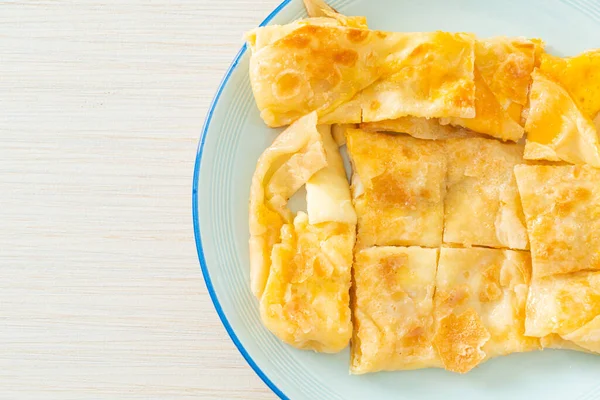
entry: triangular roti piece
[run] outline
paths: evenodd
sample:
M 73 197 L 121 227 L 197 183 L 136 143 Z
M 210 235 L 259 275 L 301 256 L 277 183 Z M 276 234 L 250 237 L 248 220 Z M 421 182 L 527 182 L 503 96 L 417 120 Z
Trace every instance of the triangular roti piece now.
M 598 132 L 590 116 L 584 114 L 568 91 L 557 82 L 536 69 L 532 74 L 533 80 L 530 96 L 530 108 L 525 127 L 527 134 L 524 158 L 534 160 L 564 161 L 575 164 L 589 164 L 596 167 L 600 167 L 600 144 L 598 138 Z
M 303 0 L 303 2 L 309 17 L 327 17 L 335 19 L 341 22 L 342 25 L 351 27 L 364 29 L 368 28 L 366 18 L 363 16 L 346 16 L 339 13 L 325 2 L 322 0 Z
M 565 335 L 564 338 L 575 343 L 579 346 L 588 351 L 600 354 L 600 315 L 597 315 L 595 318 L 577 330 Z
M 528 100 L 527 96 L 531 80 L 530 76 L 536 61 L 536 51 L 540 46 L 530 40 L 519 38 L 497 37 L 475 41 L 474 50 L 475 115 L 460 116 L 447 113 L 438 121 L 434 119 L 424 120 L 403 116 L 397 124 L 402 128 L 401 132 L 405 132 L 416 137 L 432 139 L 439 139 L 456 136 L 462 132 L 449 127 L 445 130 L 435 125 L 439 122 L 469 129 L 470 131 L 505 140 L 517 141 L 523 136 L 524 130 L 521 125 L 521 113 Z M 363 121 L 379 121 L 384 114 L 370 114 L 363 111 Z M 364 129 L 373 130 L 367 122 Z M 377 82 L 373 87 L 385 86 Z M 353 117 L 358 115 L 355 105 Z M 416 112 L 410 115 L 421 115 Z M 372 122 L 376 127 L 378 122 Z M 369 88 L 363 92 L 368 93 Z
M 588 350 L 581 347 L 572 342 L 567 340 L 563 338 L 557 334 L 551 334 L 540 338 L 540 342 L 543 348 L 570 350 L 584 352 L 589 352 Z
M 600 326 L 598 322 L 600 318 L 600 272 L 589 272 L 585 271 L 571 274 L 559 275 L 533 279 L 529 292 L 526 321 L 526 335 L 547 338 L 541 341 L 545 347 L 566 348 L 582 351 L 600 352 Z
M 487 39 L 477 40 L 475 47 L 475 64 L 480 73 L 482 78 L 501 106 L 516 122 L 521 123 L 521 111 L 528 101 L 528 92 L 531 81 L 531 73 L 534 68 L 536 60 L 536 50 L 541 46 L 533 41 L 523 38 L 494 37 Z

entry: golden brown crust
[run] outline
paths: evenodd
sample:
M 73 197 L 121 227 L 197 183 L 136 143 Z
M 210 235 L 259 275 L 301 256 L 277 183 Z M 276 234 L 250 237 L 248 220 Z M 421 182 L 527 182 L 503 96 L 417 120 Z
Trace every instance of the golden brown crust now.
M 453 372 L 466 373 L 483 361 L 487 356 L 481 349 L 489 339 L 490 335 L 483 325 L 477 313 L 473 309 L 469 309 L 458 315 L 450 314 L 440 321 L 434 338 L 433 343 L 446 369 Z
M 347 145 L 354 169 L 352 189 L 353 200 L 358 217 L 358 249 L 376 245 L 417 245 L 429 247 L 440 246 L 443 226 L 443 202 L 445 187 L 446 164 L 442 146 L 438 142 L 420 140 L 405 136 L 366 132 L 350 128 L 347 132 Z

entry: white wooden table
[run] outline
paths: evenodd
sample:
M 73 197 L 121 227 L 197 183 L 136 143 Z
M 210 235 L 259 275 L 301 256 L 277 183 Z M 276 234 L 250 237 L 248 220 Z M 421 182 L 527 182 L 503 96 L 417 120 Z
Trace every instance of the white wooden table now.
M 0 0 L 0 399 L 275 399 L 238 353 L 220 323 L 208 295 L 198 266 L 191 221 L 191 184 L 196 147 L 206 110 L 223 74 L 242 43 L 242 33 L 258 24 L 280 0 Z

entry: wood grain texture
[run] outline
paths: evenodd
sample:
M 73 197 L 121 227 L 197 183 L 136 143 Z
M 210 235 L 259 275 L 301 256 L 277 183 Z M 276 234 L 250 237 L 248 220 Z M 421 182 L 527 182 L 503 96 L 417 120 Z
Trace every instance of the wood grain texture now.
M 191 221 L 191 184 L 197 141 L 208 105 L 226 69 L 241 45 L 243 32 L 257 25 L 280 1 L 276 0 L 20 0 L 0 0 L 0 289 L 0 399 L 271 399 L 275 397 L 245 363 L 221 326 L 207 293 L 197 261 Z

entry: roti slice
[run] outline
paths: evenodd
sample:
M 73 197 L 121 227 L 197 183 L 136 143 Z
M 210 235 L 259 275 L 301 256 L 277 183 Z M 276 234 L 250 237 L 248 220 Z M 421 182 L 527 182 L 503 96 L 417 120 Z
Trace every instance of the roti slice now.
M 331 129 L 327 126 L 316 127 L 317 117 L 314 112 L 295 123 L 280 135 L 260 158 L 251 188 L 250 219 L 251 236 L 250 243 L 252 290 L 259 299 L 261 318 L 265 326 L 286 343 L 298 348 L 326 352 L 337 352 L 346 347 L 352 332 L 349 303 L 349 292 L 351 280 L 351 270 L 356 233 L 356 215 L 351 203 L 349 186 L 338 147 L 331 136 Z M 308 213 L 300 212 L 293 218 L 286 201 L 302 184 L 306 184 Z
M 433 335 L 433 300 L 438 249 L 428 249 L 417 247 L 371 247 L 357 252 L 354 267 L 354 284 L 352 306 L 353 310 L 354 328 L 351 350 L 351 373 L 358 374 L 388 370 L 401 370 L 434 367 L 441 367 L 441 363 L 431 342 Z
M 534 81 L 531 92 L 531 110 L 528 114 L 526 128 L 528 135 L 525 158 L 536 160 L 564 161 L 575 164 L 587 163 L 596 167 L 600 167 L 600 146 L 598 142 L 598 124 L 593 120 L 600 111 L 600 50 L 592 50 L 573 57 L 562 58 L 543 53 L 540 58 L 540 66 L 533 75 Z
M 437 247 L 441 244 L 443 225 L 443 202 L 445 190 L 446 163 L 443 146 L 439 142 L 415 139 L 409 136 L 367 132 L 357 129 L 348 129 L 346 135 L 348 152 L 353 166 L 352 189 L 353 202 L 358 216 L 357 249 L 378 245 L 414 246 Z
M 574 273 L 535 278 L 531 286 L 527 306 L 526 335 L 549 338 L 542 341 L 546 347 L 565 348 L 581 351 L 588 351 L 600 353 L 600 326 L 598 322 L 600 318 L 600 272 L 592 271 L 584 271 Z
M 504 140 L 518 141 L 525 132 L 521 126 L 521 115 L 523 108 L 527 103 L 527 97 L 531 80 L 531 73 L 534 68 L 536 60 L 536 50 L 540 46 L 533 41 L 522 38 L 492 37 L 492 38 L 477 40 L 475 46 L 475 54 L 476 116 L 471 119 L 443 119 L 442 122 L 465 127 L 471 130 Z
M 474 72 L 474 39 L 472 35 L 457 33 L 440 32 L 420 33 L 419 42 L 406 57 L 394 57 L 393 73 L 363 90 L 359 97 L 363 122 L 379 121 L 407 116 L 432 118 L 449 117 L 460 117 L 469 118 L 475 116 L 474 99 L 475 93 Z
M 354 123 L 357 115 L 373 112 L 378 113 L 380 119 L 397 117 L 414 113 L 425 117 L 448 116 L 470 117 L 474 115 L 473 53 L 474 41 L 470 35 L 438 32 L 420 33 L 394 33 L 355 28 L 343 25 L 336 18 L 321 18 L 330 21 L 317 23 L 299 22 L 292 26 L 259 28 L 248 36 L 253 53 L 250 62 L 250 78 L 255 98 L 263 120 L 270 126 L 283 126 L 312 111 L 317 111 L 320 118 L 326 116 L 377 81 L 368 92 L 357 97 L 357 101 L 339 115 L 323 119 L 321 123 Z M 338 119 L 348 115 L 350 119 Z
M 527 295 L 531 274 L 530 258 L 528 253 L 509 250 L 478 248 L 442 248 L 440 252 L 434 301 L 435 336 L 432 343 L 437 350 L 445 368 L 453 372 L 465 373 L 490 358 L 517 352 L 532 351 L 540 348 L 539 339 L 525 337 L 525 310 Z
M 573 273 L 581 271 L 600 271 L 600 254 L 597 250 L 600 246 L 600 170 L 584 165 L 571 166 L 535 165 L 517 165 L 514 170 L 526 220 L 530 243 L 534 278 Z
M 467 128 L 473 131 L 504 140 L 517 141 L 523 136 L 524 132 L 523 128 L 502 106 L 483 78 L 480 72 L 475 68 L 474 76 L 475 86 L 475 115 L 471 118 L 466 118 L 448 117 L 439 119 L 442 124 L 448 124 L 460 126 Z
M 280 241 L 280 232 L 283 225 L 291 223 L 294 217 L 287 207 L 287 200 L 299 189 L 318 171 L 327 166 L 327 158 L 322 138 L 316 128 L 317 118 L 316 113 L 311 113 L 297 121 L 277 137 L 273 143 L 259 158 L 252 180 L 250 195 L 249 217 L 250 237 L 249 243 L 252 293 L 259 299 L 262 295 L 270 272 L 272 247 Z
M 600 147 L 597 128 L 591 118 L 580 109 L 574 99 L 564 87 L 550 78 L 539 69 L 532 74 L 533 80 L 530 97 L 531 104 L 525 127 L 528 134 L 525 149 L 525 158 L 535 160 L 564 161 L 575 164 L 589 164 L 596 167 L 600 167 Z
M 521 113 L 528 100 L 527 96 L 531 80 L 530 76 L 536 61 L 536 52 L 540 45 L 527 39 L 519 38 L 496 37 L 474 41 L 474 65 L 475 111 L 474 115 L 441 115 L 439 121 L 405 117 L 399 119 L 395 128 L 416 137 L 433 139 L 460 136 L 466 131 L 456 127 L 466 128 L 472 132 L 476 132 L 504 140 L 517 141 L 523 136 L 524 130 L 521 124 Z M 381 121 L 383 116 L 370 114 L 363 112 L 363 121 Z M 377 129 L 377 122 L 371 122 L 364 125 L 367 130 Z M 437 126 L 438 121 L 443 125 L 450 125 L 445 130 Z M 431 116 L 412 112 L 412 116 Z M 384 127 L 389 128 L 392 121 L 386 121 Z
M 444 233 L 443 237 L 444 243 L 456 244 L 469 247 L 474 245 L 498 248 L 529 249 L 527 232 L 519 195 L 513 170 L 515 165 L 522 163 L 523 145 L 511 143 L 502 143 L 496 140 L 480 138 L 451 139 L 445 142 L 447 157 L 447 190 L 445 201 Z

